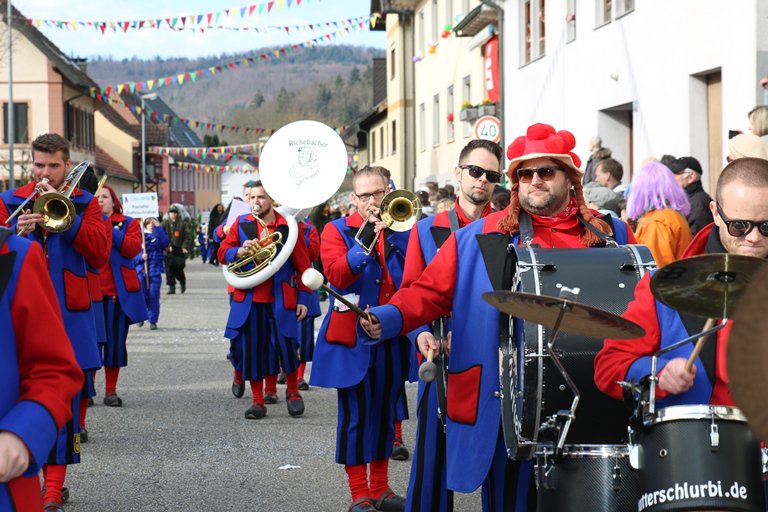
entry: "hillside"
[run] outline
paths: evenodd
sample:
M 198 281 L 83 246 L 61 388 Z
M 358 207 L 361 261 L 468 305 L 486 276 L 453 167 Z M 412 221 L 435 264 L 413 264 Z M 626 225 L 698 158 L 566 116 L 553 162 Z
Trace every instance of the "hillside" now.
M 383 56 L 383 50 L 338 45 L 305 49 L 264 62 L 203 78 L 194 83 L 165 87 L 159 90 L 159 94 L 181 117 L 238 126 L 273 128 L 295 119 L 312 118 L 336 126 L 350 124 L 372 106 L 371 58 Z M 149 79 L 223 64 L 256 54 L 270 52 L 269 47 L 246 54 L 190 59 L 126 59 L 122 60 L 98 59 L 88 63 L 88 74 L 101 85 Z M 248 136 L 235 134 L 223 134 L 229 144 L 245 142 Z

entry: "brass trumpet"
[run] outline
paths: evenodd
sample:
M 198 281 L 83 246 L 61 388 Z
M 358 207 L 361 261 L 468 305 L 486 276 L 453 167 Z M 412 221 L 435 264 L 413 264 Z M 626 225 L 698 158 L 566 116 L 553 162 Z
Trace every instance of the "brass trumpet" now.
M 255 219 L 261 226 L 261 234 L 255 245 L 251 246 L 246 255 L 239 259 L 227 265 L 227 270 L 232 274 L 238 277 L 248 277 L 256 274 L 267 267 L 271 263 L 277 252 L 278 244 L 282 244 L 282 234 L 277 231 L 270 233 L 265 222 L 258 215 L 260 209 L 257 204 L 253 209 L 253 215 Z M 248 264 L 253 264 L 253 268 L 244 269 Z
M 416 194 L 407 190 L 397 190 L 389 193 L 382 200 L 380 208 L 380 217 L 383 222 L 387 224 L 388 228 L 397 232 L 402 232 L 410 230 L 419 219 L 421 212 L 421 204 Z M 366 254 L 370 255 L 377 243 L 380 233 L 377 233 L 371 243 L 366 246 L 361 239 L 364 230 L 368 222 L 370 215 L 365 220 L 354 237 L 355 241 L 363 248 Z
M 74 222 L 76 213 L 73 203 L 69 198 L 87 169 L 91 163 L 86 160 L 74 167 L 67 175 L 61 186 L 54 192 L 45 192 L 43 188 L 38 185 L 34 190 L 8 218 L 5 223 L 8 224 L 14 217 L 23 212 L 26 205 L 34 197 L 39 194 L 38 198 L 34 201 L 32 211 L 43 216 L 42 227 L 50 232 L 59 233 L 68 230 Z M 43 178 L 40 183 L 47 183 L 49 179 Z

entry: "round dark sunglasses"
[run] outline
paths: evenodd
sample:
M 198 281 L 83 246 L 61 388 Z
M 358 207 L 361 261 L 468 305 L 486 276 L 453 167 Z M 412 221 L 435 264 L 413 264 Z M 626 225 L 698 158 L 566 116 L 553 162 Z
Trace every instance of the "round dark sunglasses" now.
M 533 179 L 533 175 L 537 174 L 542 181 L 550 181 L 554 179 L 556 172 L 562 170 L 558 167 L 542 167 L 540 168 L 519 168 L 516 173 L 519 181 L 523 183 L 530 183 Z
M 730 220 L 724 214 L 720 205 L 716 203 L 716 208 L 719 215 L 725 224 L 730 235 L 738 238 L 746 236 L 756 227 L 762 236 L 768 237 L 768 220 L 752 221 L 754 220 Z
M 479 166 L 470 164 L 462 164 L 457 167 L 462 169 L 467 170 L 470 176 L 475 179 L 480 179 L 483 174 L 485 174 L 486 178 L 489 183 L 501 183 L 503 176 L 503 174 L 499 172 L 485 169 Z

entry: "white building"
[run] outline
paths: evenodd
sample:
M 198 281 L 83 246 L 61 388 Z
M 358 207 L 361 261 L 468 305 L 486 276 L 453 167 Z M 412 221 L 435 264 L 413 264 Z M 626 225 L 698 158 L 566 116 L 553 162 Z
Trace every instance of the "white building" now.
M 747 113 L 757 104 L 765 103 L 765 91 L 758 82 L 768 74 L 768 0 L 496 0 L 504 9 L 503 75 L 504 91 L 504 125 L 507 144 L 534 122 L 542 122 L 574 132 L 577 142 L 576 152 L 585 162 L 588 156 L 587 140 L 597 134 L 625 168 L 625 181 L 646 157 L 667 154 L 696 157 L 705 169 L 704 184 L 711 189 L 726 160 L 729 131 L 748 129 Z

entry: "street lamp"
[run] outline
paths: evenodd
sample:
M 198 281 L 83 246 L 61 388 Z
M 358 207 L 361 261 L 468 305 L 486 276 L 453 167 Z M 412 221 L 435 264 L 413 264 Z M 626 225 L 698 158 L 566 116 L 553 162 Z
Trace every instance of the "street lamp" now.
M 142 182 L 141 192 L 146 192 L 146 146 L 145 123 L 146 111 L 145 104 L 145 100 L 153 100 L 157 98 L 157 93 L 148 93 L 150 94 L 140 95 L 141 101 L 141 160 Z

